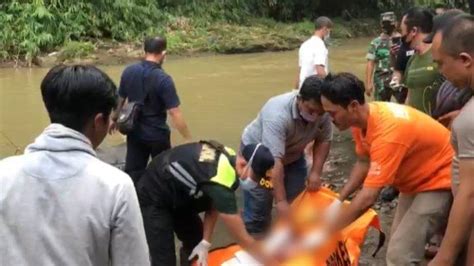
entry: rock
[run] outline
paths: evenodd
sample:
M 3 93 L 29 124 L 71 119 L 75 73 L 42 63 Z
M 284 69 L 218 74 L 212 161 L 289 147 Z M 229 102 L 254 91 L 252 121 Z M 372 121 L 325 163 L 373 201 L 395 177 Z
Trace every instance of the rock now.
M 391 209 L 389 205 L 385 205 L 387 206 L 382 206 L 380 209 L 381 212 L 383 213 L 387 213 L 391 211 Z

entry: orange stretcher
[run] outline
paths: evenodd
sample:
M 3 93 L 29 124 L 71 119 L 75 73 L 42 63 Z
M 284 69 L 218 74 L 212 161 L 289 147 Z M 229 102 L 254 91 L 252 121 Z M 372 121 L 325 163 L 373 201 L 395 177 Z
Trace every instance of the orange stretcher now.
M 329 237 L 323 244 L 314 250 L 298 253 L 282 262 L 281 265 L 288 265 L 343 266 L 358 265 L 359 258 L 361 254 L 360 248 L 364 241 L 369 228 L 372 227 L 379 231 L 379 244 L 373 255 L 374 256 L 383 245 L 385 240 L 385 235 L 381 230 L 380 223 L 377 214 L 374 210 L 370 209 L 368 211 L 347 227 L 338 233 Z M 303 235 L 311 229 L 317 226 L 321 226 L 317 221 L 318 211 L 323 211 L 338 195 L 327 188 L 322 188 L 316 192 L 304 192 L 293 202 L 291 207 L 295 222 L 294 227 Z M 235 263 L 238 259 L 240 253 L 244 253 L 238 245 L 231 245 L 229 246 L 215 249 L 210 252 L 208 258 L 208 265 L 212 266 L 223 265 L 246 265 L 245 263 L 241 264 Z M 277 221 L 275 227 L 279 226 Z M 347 206 L 349 202 L 343 204 Z

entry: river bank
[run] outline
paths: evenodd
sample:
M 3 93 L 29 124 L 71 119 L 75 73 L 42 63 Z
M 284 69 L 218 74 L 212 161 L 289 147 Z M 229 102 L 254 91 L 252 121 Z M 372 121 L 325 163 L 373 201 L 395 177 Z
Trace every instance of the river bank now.
M 299 47 L 299 45 L 311 35 L 314 29 L 313 23 L 309 21 L 294 23 L 283 23 L 268 19 L 255 19 L 246 25 L 235 24 L 223 22 L 215 22 L 207 25 L 197 26 L 190 20 L 184 17 L 169 24 L 165 34 L 168 41 L 168 54 L 181 57 L 198 56 L 205 54 L 233 54 L 293 50 Z M 47 52 L 42 52 L 30 59 L 26 58 L 19 58 L 0 61 L 0 67 L 49 67 L 61 63 L 81 63 L 101 65 L 115 65 L 126 64 L 136 60 L 143 56 L 142 40 L 138 41 L 120 42 L 109 39 L 92 39 L 85 41 L 68 41 L 62 46 Z M 331 34 L 331 45 L 338 45 L 341 41 L 358 37 L 375 36 L 378 30 L 377 21 L 373 19 L 357 19 L 345 20 L 341 18 L 336 18 L 334 27 Z

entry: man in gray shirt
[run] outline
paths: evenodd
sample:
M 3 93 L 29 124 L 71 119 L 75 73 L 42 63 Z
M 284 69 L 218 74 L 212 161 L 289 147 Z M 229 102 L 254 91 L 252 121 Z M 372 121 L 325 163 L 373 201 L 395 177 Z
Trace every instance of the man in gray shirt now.
M 255 235 L 265 233 L 271 221 L 271 211 L 274 196 L 279 216 L 288 216 L 289 204 L 298 194 L 304 190 L 306 181 L 309 190 L 317 190 L 321 183 L 322 169 L 328 154 L 332 137 L 332 125 L 330 117 L 324 111 L 320 102 L 320 91 L 323 81 L 314 74 L 305 80 L 299 92 L 291 92 L 273 97 L 264 105 L 256 119 L 249 124 L 245 129 L 242 136 L 242 144 L 261 143 L 269 148 L 275 160 L 275 165 L 270 174 L 273 190 L 273 194 L 261 185 L 249 191 L 244 191 L 244 207 L 243 218 L 249 233 Z M 314 140 L 312 168 L 308 174 L 307 164 L 304 155 L 304 148 Z
M 96 156 L 95 149 L 103 140 L 107 133 L 110 122 L 110 113 L 116 105 L 117 95 L 115 86 L 107 75 L 95 67 L 78 65 L 70 66 L 59 65 L 50 70 L 41 84 L 41 94 L 52 123 L 25 149 L 25 154 L 4 159 L 0 163 L 0 265 L 34 265 L 107 266 L 124 265 L 145 266 L 150 264 L 142 218 L 135 190 L 131 178 L 120 170 L 101 161 Z
M 441 246 L 435 258 L 431 261 L 430 266 L 441 265 L 453 265 L 466 242 L 470 242 L 466 253 L 468 257 L 466 265 L 474 265 L 474 259 L 474 147 L 474 99 L 471 98 L 455 119 L 452 126 L 452 142 L 455 153 L 453 160 L 452 171 L 454 200 L 450 215 L 447 229 Z M 437 63 L 442 74 L 458 88 L 467 88 L 474 89 L 474 45 L 472 41 L 474 37 L 474 15 L 459 15 L 442 29 L 435 34 L 433 41 L 433 59 Z

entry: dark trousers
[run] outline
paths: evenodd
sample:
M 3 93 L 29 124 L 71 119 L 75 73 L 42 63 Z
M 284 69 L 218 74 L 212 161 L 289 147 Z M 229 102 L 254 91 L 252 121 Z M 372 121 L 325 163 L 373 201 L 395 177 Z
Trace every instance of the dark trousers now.
M 188 258 L 195 246 L 202 240 L 203 234 L 203 224 L 198 214 L 190 208 L 182 208 L 173 210 L 154 206 L 146 206 L 142 208 L 145 231 L 150 253 L 152 266 L 162 265 L 165 266 L 172 266 L 176 265 L 176 261 L 174 232 L 182 243 L 182 247 L 180 251 L 180 265 L 190 265 Z
M 272 213 L 273 195 L 271 191 L 261 186 L 259 186 L 249 191 L 243 191 L 244 205 L 242 216 L 248 233 L 255 237 L 260 237 L 266 233 L 271 223 Z M 303 156 L 296 161 L 284 166 L 284 185 L 288 202 L 291 203 L 305 188 L 305 183 L 308 171 L 305 158 Z
M 157 142 L 149 142 L 137 139 L 137 137 L 127 136 L 127 150 L 125 166 L 125 172 L 130 175 L 130 176 L 136 185 L 138 181 L 143 174 L 147 166 L 150 156 L 153 158 L 162 152 L 166 150 L 171 148 L 170 140 Z

